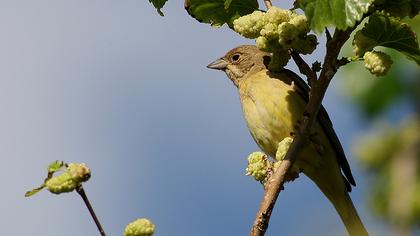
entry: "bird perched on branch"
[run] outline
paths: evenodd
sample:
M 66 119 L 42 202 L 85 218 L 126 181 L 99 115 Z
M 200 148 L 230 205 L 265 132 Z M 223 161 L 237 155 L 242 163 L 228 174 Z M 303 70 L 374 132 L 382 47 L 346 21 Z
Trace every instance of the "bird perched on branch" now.
M 208 65 L 208 68 L 224 71 L 228 77 L 238 89 L 244 117 L 251 134 L 258 146 L 268 155 L 274 158 L 279 144 L 285 137 L 294 137 L 296 133 L 309 97 L 308 93 L 309 87 L 301 78 L 291 71 L 284 69 L 277 72 L 272 72 L 267 69 L 271 57 L 269 53 L 260 50 L 254 45 L 243 45 L 231 50 L 224 56 Z M 317 119 L 313 126 L 309 142 L 299 153 L 293 169 L 297 169 L 307 175 L 320 189 L 334 206 L 351 236 L 356 236 L 368 235 L 348 194 L 351 190 L 351 185 L 355 186 L 355 182 L 341 145 L 333 129 L 332 124 L 325 109 L 321 107 Z

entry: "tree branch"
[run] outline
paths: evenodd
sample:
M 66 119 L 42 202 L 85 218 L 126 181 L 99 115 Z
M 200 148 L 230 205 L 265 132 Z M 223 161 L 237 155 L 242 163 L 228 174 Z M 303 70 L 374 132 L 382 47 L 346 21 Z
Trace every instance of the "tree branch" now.
M 308 80 L 308 84 L 311 86 L 317 80 L 317 76 L 316 74 L 311 68 L 303 59 L 299 54 L 293 50 L 291 50 L 291 55 L 293 59 L 298 67 L 300 72 L 306 76 Z
M 96 215 L 84 190 L 82 186 L 81 185 L 77 188 L 76 189 L 77 193 L 81 196 L 93 219 L 99 231 L 101 236 L 106 236 L 105 232 L 100 223 L 99 220 Z
M 343 66 L 351 62 L 352 61 L 348 59 L 350 58 L 343 57 L 337 61 L 337 65 L 339 66 Z
M 282 188 L 285 181 L 285 176 L 295 161 L 301 149 L 308 140 L 311 130 L 312 125 L 316 120 L 317 114 L 326 91 L 330 82 L 340 65 L 337 62 L 337 58 L 341 48 L 348 38 L 353 29 L 349 29 L 345 31 L 336 30 L 333 36 L 327 42 L 326 48 L 327 48 L 326 54 L 321 72 L 318 80 L 315 80 L 310 93 L 310 98 L 305 110 L 300 128 L 280 166 L 273 174 L 267 182 L 267 187 L 262 201 L 250 234 L 252 236 L 259 236 L 264 235 L 269 223 L 272 211 L 280 191 Z

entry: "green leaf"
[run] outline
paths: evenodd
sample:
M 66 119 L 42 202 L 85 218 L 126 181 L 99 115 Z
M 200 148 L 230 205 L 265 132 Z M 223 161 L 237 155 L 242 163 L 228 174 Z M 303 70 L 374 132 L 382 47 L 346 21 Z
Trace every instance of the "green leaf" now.
M 161 9 L 165 4 L 168 1 L 166 0 L 149 0 L 150 4 L 151 2 L 157 10 L 158 13 L 162 16 L 164 16 L 163 11 L 162 13 Z
M 325 27 L 334 26 L 338 29 L 344 30 L 355 25 L 357 21 L 360 21 L 374 0 L 298 0 L 296 3 L 299 8 L 303 9 L 310 23 L 311 28 L 314 32 L 318 33 L 322 32 Z
M 420 51 L 417 39 L 416 33 L 406 24 L 395 18 L 380 14 L 374 14 L 369 18 L 369 22 L 365 24 L 361 32 L 363 35 L 377 42 L 377 46 L 381 46 L 394 49 L 404 54 L 409 59 L 414 61 L 420 66 Z
M 311 68 L 314 72 L 318 72 L 321 71 L 322 67 L 322 66 L 321 62 L 317 61 L 316 60 L 313 64 L 312 62 L 312 66 Z
M 45 184 L 44 184 L 39 187 L 26 192 L 25 195 L 25 197 L 29 197 L 37 193 L 45 187 Z
M 232 28 L 233 26 L 233 20 L 241 16 L 249 14 L 258 9 L 258 0 L 185 0 L 185 8 L 189 14 L 194 18 L 200 22 L 204 23 L 208 23 L 215 27 L 219 27 L 226 23 Z
M 62 161 L 55 161 L 51 163 L 50 163 L 48 167 L 48 174 L 52 174 L 57 171 L 61 170 L 65 165 L 66 164 Z

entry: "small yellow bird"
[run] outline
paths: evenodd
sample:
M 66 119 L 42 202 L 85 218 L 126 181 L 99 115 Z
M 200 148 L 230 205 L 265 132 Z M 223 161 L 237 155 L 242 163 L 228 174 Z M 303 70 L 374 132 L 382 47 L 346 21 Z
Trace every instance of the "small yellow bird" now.
M 309 96 L 308 95 L 309 88 L 301 78 L 291 71 L 284 69 L 278 72 L 272 72 L 267 69 L 271 54 L 262 51 L 252 45 L 243 45 L 231 50 L 224 56 L 208 65 L 208 68 L 224 71 L 238 89 L 244 117 L 251 134 L 260 148 L 271 157 L 275 157 L 279 142 L 288 137 L 294 137 Z M 321 106 L 310 140 L 310 144 L 302 149 L 294 166 L 309 177 L 322 191 L 334 206 L 346 227 L 349 235 L 356 236 L 368 235 L 348 193 L 351 189 L 351 185 L 356 185 L 341 145 L 333 129 L 332 124 L 325 109 Z

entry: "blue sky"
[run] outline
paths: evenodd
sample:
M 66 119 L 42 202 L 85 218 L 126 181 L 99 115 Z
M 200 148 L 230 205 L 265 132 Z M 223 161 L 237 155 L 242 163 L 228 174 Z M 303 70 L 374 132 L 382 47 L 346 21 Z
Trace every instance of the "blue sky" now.
M 122 1 L 2 0 L 0 11 L 0 90 L 0 157 L 2 161 L 0 207 L 0 235 L 97 235 L 97 231 L 81 200 L 75 193 L 56 196 L 44 191 L 30 198 L 24 198 L 24 192 L 41 183 L 46 173 L 46 167 L 51 161 L 84 162 L 91 167 L 93 175 L 85 188 L 108 235 L 121 235 L 125 224 L 139 217 L 149 217 L 157 226 L 156 235 L 247 235 L 263 194 L 261 185 L 244 175 L 247 155 L 258 149 L 249 134 L 242 116 L 236 90 L 222 73 L 206 69 L 206 65 L 237 45 L 251 43 L 225 27 L 218 29 L 199 23 L 186 14 L 180 1 L 170 0 L 163 10 L 166 16 L 161 18 L 147 1 L 133 0 Z M 285 235 L 345 235 L 344 227 L 332 207 L 311 182 L 303 176 L 281 192 L 267 235 L 275 235 L 281 232 Z M 324 103 L 331 116 L 346 151 L 358 185 L 351 194 L 361 215 L 373 235 L 383 230 L 383 226 L 369 215 L 362 196 L 366 188 L 358 164 L 349 152 L 352 139 L 366 128 L 351 106 L 340 96 L 334 82 Z M 316 55 L 308 60 L 315 61 Z

